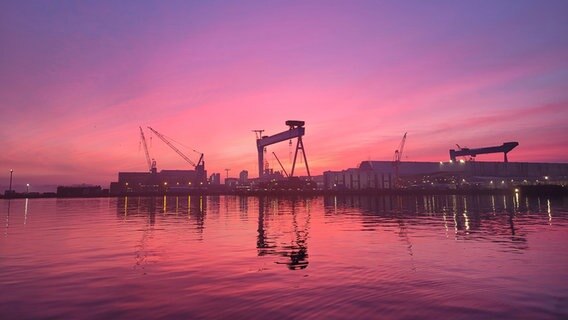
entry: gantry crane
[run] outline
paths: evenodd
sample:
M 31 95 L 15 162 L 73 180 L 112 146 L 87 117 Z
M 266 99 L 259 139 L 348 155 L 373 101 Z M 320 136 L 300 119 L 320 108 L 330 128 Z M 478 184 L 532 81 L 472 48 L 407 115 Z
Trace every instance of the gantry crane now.
M 398 187 L 399 181 L 399 168 L 400 162 L 402 158 L 404 148 L 407 135 L 407 132 L 405 132 L 399 146 L 397 150 L 396 149 L 394 155 L 393 159 L 393 163 L 395 174 L 395 185 L 397 185 Z
M 257 144 L 258 158 L 259 178 L 263 178 L 264 154 L 265 147 L 276 143 L 297 138 L 297 144 L 291 171 L 289 177 L 293 177 L 299 149 L 303 151 L 302 152 L 307 173 L 309 178 L 311 177 L 305 152 L 302 137 L 305 134 L 304 121 L 293 120 L 289 120 L 284 123 L 289 126 L 289 130 L 270 136 L 262 136 L 262 130 L 254 130 L 257 134 Z
M 520 144 L 517 142 L 504 142 L 501 146 L 497 146 L 478 148 L 473 149 L 465 147 L 461 148 L 458 146 L 459 150 L 452 149 L 449 151 L 451 160 L 456 162 L 456 157 L 461 156 L 469 156 L 473 158 L 479 154 L 500 153 L 502 152 L 504 155 L 504 162 L 507 163 L 508 159 L 507 154 L 512 150 Z
M 195 163 L 188 157 L 171 143 L 168 138 L 163 135 L 152 128 L 148 127 L 152 132 L 172 149 L 179 155 L 187 162 L 194 167 L 198 174 L 199 178 L 202 182 L 206 179 L 205 166 L 203 158 L 204 158 L 204 154 L 194 150 L 192 150 L 200 155 L 199 159 L 197 163 Z
M 141 127 L 139 127 L 140 129 L 141 140 L 143 144 L 144 149 L 148 167 L 148 170 L 152 173 L 157 173 L 156 162 L 154 159 L 151 159 L 149 153 L 146 141 L 145 136 Z

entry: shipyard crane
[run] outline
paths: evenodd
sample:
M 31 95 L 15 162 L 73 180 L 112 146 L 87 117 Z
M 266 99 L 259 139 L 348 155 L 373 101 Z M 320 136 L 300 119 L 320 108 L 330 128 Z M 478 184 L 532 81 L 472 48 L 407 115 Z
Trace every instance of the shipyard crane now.
M 262 130 L 254 130 L 257 134 L 257 144 L 258 158 L 259 178 L 263 178 L 264 151 L 267 146 L 280 142 L 297 138 L 297 144 L 291 171 L 289 177 L 293 177 L 299 149 L 302 151 L 308 177 L 311 177 L 305 152 L 302 137 L 305 133 L 305 121 L 289 120 L 284 123 L 289 126 L 289 130 L 287 130 L 271 136 L 262 136 Z
M 458 146 L 459 150 L 452 149 L 449 151 L 451 160 L 456 162 L 456 157 L 461 156 L 469 156 L 473 158 L 479 154 L 500 153 L 504 153 L 504 162 L 507 163 L 508 159 L 507 154 L 512 150 L 520 144 L 517 142 L 504 142 L 501 146 L 497 146 L 477 148 L 467 148 L 465 147 L 461 148 Z
M 393 161 L 393 165 L 395 170 L 395 184 L 398 185 L 399 179 L 399 168 L 400 162 L 402 158 L 404 148 L 407 135 L 407 132 L 405 132 L 397 150 L 395 150 Z
M 149 153 L 146 141 L 145 136 L 141 127 L 139 127 L 140 129 L 141 140 L 143 144 L 144 149 L 148 167 L 149 172 L 154 173 L 156 173 L 157 170 L 156 165 L 156 161 L 153 159 L 151 159 Z
M 196 163 L 195 163 L 171 143 L 168 138 L 167 138 L 163 135 L 152 128 L 148 126 L 148 129 L 152 131 L 152 132 L 172 149 L 186 161 L 191 165 L 196 168 L 197 168 L 201 165 L 203 165 L 203 157 L 204 157 L 203 153 L 200 153 L 194 150 L 193 151 L 201 155 L 200 156 L 200 157 L 196 165 Z
M 171 143 L 170 140 L 163 135 L 152 128 L 148 127 L 152 132 L 172 149 L 186 161 L 195 168 L 196 172 L 198 175 L 198 179 L 202 182 L 206 182 L 206 175 L 205 166 L 203 158 L 204 158 L 204 154 L 194 150 L 192 150 L 200 155 L 199 159 L 196 163 L 194 162 L 182 152 Z

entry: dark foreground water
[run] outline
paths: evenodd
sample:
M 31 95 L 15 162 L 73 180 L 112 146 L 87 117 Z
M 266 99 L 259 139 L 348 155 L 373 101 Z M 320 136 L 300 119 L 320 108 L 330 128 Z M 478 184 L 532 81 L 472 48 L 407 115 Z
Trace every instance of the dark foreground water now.
M 55 319 L 178 318 L 272 318 L 365 319 L 387 318 L 478 319 L 560 319 L 568 316 L 568 198 L 523 198 L 511 196 L 364 197 L 269 198 L 247 197 L 202 197 L 1 200 L 0 210 L 4 223 L 0 237 L 0 319 L 51 318 Z

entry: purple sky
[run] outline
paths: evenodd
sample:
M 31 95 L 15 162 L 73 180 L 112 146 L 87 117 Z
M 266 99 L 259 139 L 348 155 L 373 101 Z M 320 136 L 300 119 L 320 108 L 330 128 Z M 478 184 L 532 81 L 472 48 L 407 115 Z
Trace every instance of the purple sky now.
M 313 174 L 355 166 L 362 160 L 391 160 L 404 132 L 409 131 L 403 161 L 447 161 L 449 149 L 458 144 L 472 148 L 518 141 L 521 145 L 508 155 L 511 161 L 568 162 L 568 1 L 193 1 L 3 1 L 0 6 L 0 102 L 1 120 L 0 185 L 7 185 L 10 169 L 15 169 L 16 184 L 51 184 L 94 183 L 106 186 L 117 178 L 117 171 L 146 171 L 143 151 L 139 150 L 139 126 L 149 126 L 204 154 L 209 173 L 230 169 L 233 176 L 245 168 L 254 176 L 257 171 L 254 129 L 265 129 L 268 136 L 286 129 L 284 122 L 289 119 L 306 120 L 305 145 Z M 160 169 L 189 168 L 183 160 L 154 137 L 149 150 Z M 286 166 L 290 164 L 288 143 L 269 148 L 277 153 Z M 478 156 L 478 160 L 501 160 L 501 155 Z M 272 167 L 279 166 L 273 157 L 268 158 Z

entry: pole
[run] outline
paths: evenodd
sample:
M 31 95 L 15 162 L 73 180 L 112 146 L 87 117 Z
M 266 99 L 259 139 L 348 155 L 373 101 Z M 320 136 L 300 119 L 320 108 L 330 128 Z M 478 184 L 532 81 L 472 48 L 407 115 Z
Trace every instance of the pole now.
M 10 172 L 10 176 L 9 191 L 10 196 L 12 192 L 12 183 L 13 169 L 11 169 Z

